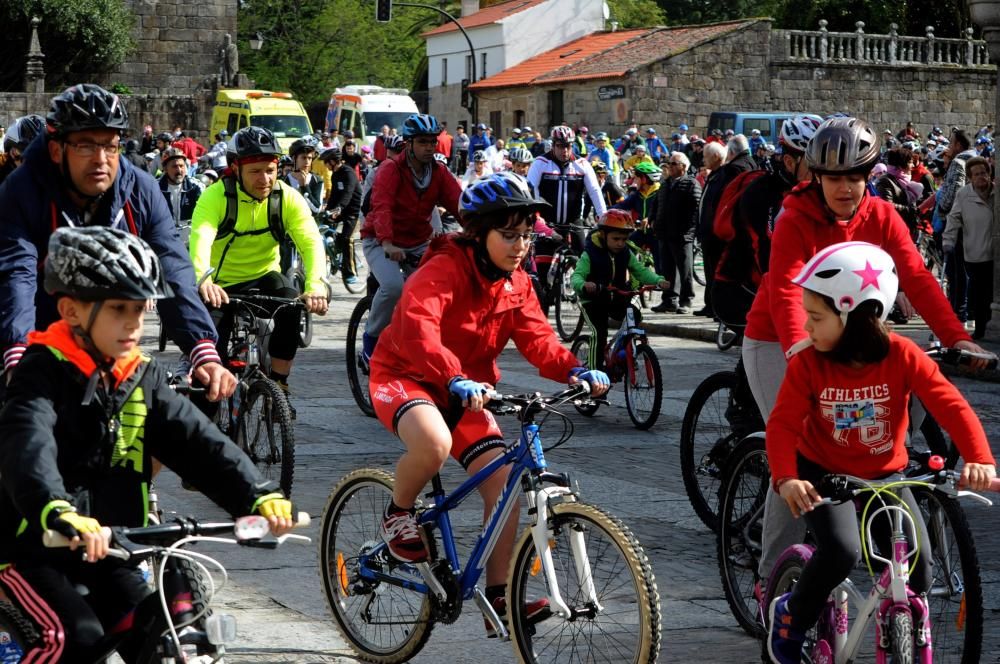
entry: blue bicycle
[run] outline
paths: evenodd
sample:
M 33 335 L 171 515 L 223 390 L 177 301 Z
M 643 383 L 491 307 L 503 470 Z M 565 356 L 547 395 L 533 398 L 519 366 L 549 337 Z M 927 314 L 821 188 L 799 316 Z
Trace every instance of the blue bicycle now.
M 511 640 L 519 661 L 564 663 L 573 661 L 646 664 L 657 661 L 660 644 L 660 600 L 653 572 L 641 545 L 624 524 L 601 509 L 582 502 L 567 475 L 549 472 L 543 453 L 566 442 L 572 434 L 572 421 L 556 409 L 562 404 L 586 400 L 586 383 L 553 395 L 492 395 L 487 407 L 496 414 L 517 414 L 521 423 L 521 436 L 505 453 L 447 496 L 438 475 L 432 479 L 431 505 L 418 505 L 418 517 L 431 555 L 425 563 L 409 564 L 393 560 L 379 534 L 382 516 L 392 494 L 394 480 L 391 474 L 375 469 L 359 469 L 342 478 L 329 497 L 322 518 L 320 540 L 320 570 L 328 603 L 341 630 L 362 661 L 388 663 L 406 661 L 419 653 L 436 623 L 452 623 L 459 617 L 464 601 L 472 599 L 500 637 Z M 532 521 L 515 546 L 507 589 L 508 625 L 503 622 L 477 585 L 501 528 L 510 515 L 519 488 L 524 492 Z M 483 480 L 506 464 L 512 465 L 506 486 L 463 566 L 458 555 L 449 512 L 472 494 Z M 529 598 L 548 597 L 551 612 L 543 621 L 531 623 L 524 610 Z M 563 423 L 563 434 L 553 446 L 543 450 L 539 430 L 548 418 Z

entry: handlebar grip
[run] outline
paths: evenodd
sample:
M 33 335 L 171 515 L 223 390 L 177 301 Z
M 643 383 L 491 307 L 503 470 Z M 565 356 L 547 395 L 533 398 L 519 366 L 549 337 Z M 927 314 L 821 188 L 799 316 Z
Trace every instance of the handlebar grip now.
M 308 527 L 311 522 L 311 517 L 307 512 L 301 511 L 297 513 L 295 524 L 294 523 L 294 528 L 301 528 Z
M 64 548 L 70 546 L 70 538 L 55 530 L 47 529 L 43 532 L 42 539 L 43 545 L 48 548 Z M 102 535 L 109 540 L 111 536 L 111 528 L 104 526 L 101 530 Z
M 993 478 L 987 491 L 1000 493 L 1000 478 Z M 961 490 L 967 490 L 969 489 L 968 485 L 961 481 L 958 488 Z

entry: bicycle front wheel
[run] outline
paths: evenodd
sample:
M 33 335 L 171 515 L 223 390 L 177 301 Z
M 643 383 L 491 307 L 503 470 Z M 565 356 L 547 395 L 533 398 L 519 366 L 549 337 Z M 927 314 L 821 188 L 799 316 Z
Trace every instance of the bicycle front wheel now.
M 583 366 L 589 366 L 589 358 L 591 339 L 590 335 L 580 335 L 573 343 L 571 350 L 574 356 L 581 362 Z M 595 401 L 586 400 L 574 400 L 574 407 L 580 414 L 588 417 L 593 415 L 599 409 L 599 403 Z
M 583 325 L 583 316 L 578 295 L 573 289 L 570 281 L 577 261 L 576 257 L 566 254 L 560 264 L 554 280 L 554 297 L 556 324 L 557 330 L 562 340 L 568 342 L 573 340 L 581 332 Z
M 285 393 L 272 380 L 262 377 L 249 385 L 245 398 L 240 404 L 240 411 L 237 423 L 237 442 L 254 463 L 265 478 L 277 480 L 286 496 L 291 496 L 294 470 L 294 438 L 291 414 Z
M 726 416 L 738 379 L 735 372 L 725 371 L 711 375 L 697 387 L 688 403 L 683 420 L 680 441 L 680 459 L 683 482 L 693 508 L 704 524 L 714 531 L 718 530 L 719 491 L 722 471 L 732 450 L 740 440 Z
M 980 566 L 973 536 L 963 509 L 956 499 L 948 498 L 934 491 L 913 486 L 912 490 L 928 533 L 933 555 L 933 578 L 928 598 L 933 638 L 934 661 L 949 664 L 969 664 L 980 661 L 982 645 L 984 612 Z
M 727 602 L 740 627 L 751 636 L 761 639 L 765 636 L 759 593 L 757 572 L 761 551 L 764 505 L 770 481 L 769 469 L 763 436 L 750 436 L 742 441 L 733 452 L 723 474 L 721 496 L 719 526 L 717 536 L 717 555 L 720 575 Z
M 656 421 L 661 410 L 663 389 L 661 369 L 656 356 L 651 347 L 644 343 L 640 343 L 635 346 L 632 371 L 626 373 L 624 384 L 625 398 L 628 413 L 635 427 L 642 430 L 649 429 Z
M 369 366 L 361 359 L 362 343 L 362 335 L 365 328 L 370 311 L 373 296 L 366 296 L 359 301 L 353 311 L 348 324 L 346 343 L 346 358 L 348 379 L 352 394 L 357 404 L 363 413 L 370 417 L 374 417 L 375 413 L 369 389 Z
M 578 662 L 647 664 L 657 661 L 660 647 L 660 598 L 651 566 L 639 542 L 622 522 L 590 504 L 568 502 L 553 505 L 549 520 L 552 535 L 549 546 L 560 594 L 575 616 L 568 619 L 554 612 L 543 621 L 531 624 L 523 609 L 529 601 L 549 595 L 544 575 L 538 572 L 539 561 L 530 529 L 521 536 L 511 570 L 507 599 L 512 643 L 519 661 L 525 664 Z M 586 554 L 586 560 L 578 560 L 574 554 L 573 539 L 579 554 Z
M 359 469 L 344 477 L 329 496 L 321 519 L 319 552 L 320 572 L 327 602 L 342 633 L 362 660 L 372 662 L 394 663 L 407 661 L 419 652 L 428 639 L 434 624 L 430 619 L 431 605 L 428 597 L 391 584 L 361 579 L 358 556 L 366 554 L 381 542 L 379 530 L 385 510 L 392 497 L 394 478 L 384 471 L 373 469 Z M 389 573 L 389 567 L 384 560 L 369 561 L 368 566 L 380 565 L 378 571 Z
M 903 611 L 897 611 L 890 616 L 890 634 L 892 658 L 893 664 L 914 664 L 914 645 L 913 620 L 910 613 Z

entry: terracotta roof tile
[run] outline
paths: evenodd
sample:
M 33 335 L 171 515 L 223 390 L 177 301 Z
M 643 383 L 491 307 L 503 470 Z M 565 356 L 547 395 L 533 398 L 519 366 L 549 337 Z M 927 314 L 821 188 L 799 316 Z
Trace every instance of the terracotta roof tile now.
M 483 9 L 468 16 L 458 18 L 459 24 L 467 30 L 471 28 L 487 25 L 498 22 L 511 15 L 543 3 L 549 0 L 511 0 Z M 441 34 L 458 30 L 457 26 L 450 21 L 445 24 L 424 33 L 424 37 Z
M 471 86 L 473 90 L 543 84 L 581 80 L 621 77 L 633 70 L 680 53 L 705 42 L 756 23 L 755 19 L 702 25 L 593 33 L 561 47 L 543 53 Z

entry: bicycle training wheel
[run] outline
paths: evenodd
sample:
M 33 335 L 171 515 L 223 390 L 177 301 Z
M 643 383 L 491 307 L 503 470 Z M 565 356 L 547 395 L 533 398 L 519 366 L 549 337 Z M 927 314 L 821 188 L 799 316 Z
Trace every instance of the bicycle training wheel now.
M 328 498 L 321 521 L 319 550 L 320 572 L 328 605 L 343 634 L 362 660 L 373 662 L 404 662 L 417 654 L 426 642 L 434 625 L 430 617 L 431 605 L 428 596 L 407 590 L 397 585 L 362 579 L 359 570 L 359 556 L 371 550 L 382 541 L 379 533 L 384 511 L 391 498 L 395 479 L 389 474 L 377 469 L 359 469 L 342 478 Z M 390 567 L 383 558 L 369 559 L 368 566 L 378 572 L 391 573 Z
M 294 470 L 294 438 L 291 414 L 285 393 L 272 380 L 261 377 L 248 386 L 245 398 L 240 404 L 240 411 L 237 422 L 237 442 L 254 463 L 265 478 L 277 480 L 286 496 L 291 496 Z
M 769 489 L 770 477 L 763 435 L 753 435 L 743 440 L 734 450 L 724 471 L 720 496 L 720 517 L 717 538 L 717 556 L 721 580 L 727 602 L 740 627 L 751 636 L 762 640 L 765 635 L 758 595 L 757 572 L 761 549 L 765 497 Z
M 658 360 L 652 348 L 644 343 L 638 343 L 635 347 L 632 372 L 627 371 L 623 381 L 627 411 L 635 427 L 642 430 L 649 429 L 656 421 L 661 410 L 663 390 L 662 375 Z
M 718 529 L 719 493 L 722 471 L 732 450 L 743 436 L 734 430 L 727 417 L 733 391 L 737 388 L 737 374 L 731 370 L 712 374 L 698 386 L 692 396 L 685 411 L 680 438 L 680 454 L 682 478 L 692 507 L 704 524 L 714 531 Z
M 590 335 L 581 335 L 576 338 L 570 350 L 576 358 L 585 366 L 589 366 L 589 356 L 591 341 Z M 593 415 L 598 409 L 600 404 L 596 401 L 584 400 L 574 400 L 574 407 L 580 414 L 588 417 Z M 575 402 L 580 401 L 580 403 Z
M 366 325 L 372 302 L 373 296 L 367 296 L 359 300 L 353 311 L 348 326 L 346 344 L 346 358 L 348 379 L 352 394 L 357 404 L 363 413 L 371 418 L 375 416 L 369 389 L 369 369 L 366 363 L 361 360 L 362 342 L 362 335 Z
M 553 295 L 554 299 L 556 324 L 557 330 L 562 340 L 568 342 L 576 338 L 582 330 L 583 324 L 583 315 L 578 295 L 573 289 L 570 281 L 577 261 L 576 257 L 566 254 L 558 268 L 553 287 L 556 291 Z
M 965 514 L 960 503 L 937 492 L 912 486 L 913 495 L 918 505 L 930 539 L 933 556 L 933 580 L 928 596 L 932 630 L 935 663 L 956 664 L 967 664 L 980 661 L 982 645 L 984 612 L 981 574 L 975 542 Z
M 526 604 L 549 593 L 530 530 L 526 530 L 517 544 L 508 587 L 507 603 L 512 644 L 519 661 L 525 664 L 578 662 L 651 663 L 657 660 L 660 647 L 660 598 L 651 566 L 639 542 L 623 523 L 596 507 L 581 503 L 566 502 L 552 505 L 548 524 L 551 529 L 549 547 L 560 594 L 575 616 L 570 621 L 554 612 L 532 625 L 523 611 Z M 586 553 L 586 560 L 577 560 L 574 554 L 573 539 L 577 550 Z
M 707 282 L 705 276 L 704 256 L 702 249 L 699 243 L 694 243 L 693 250 L 692 271 L 694 280 L 700 285 L 705 286 Z

